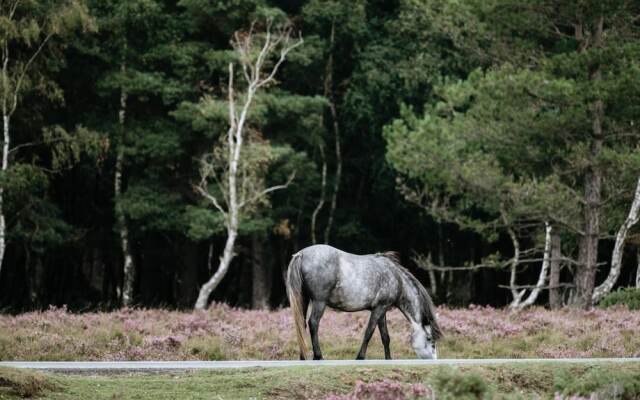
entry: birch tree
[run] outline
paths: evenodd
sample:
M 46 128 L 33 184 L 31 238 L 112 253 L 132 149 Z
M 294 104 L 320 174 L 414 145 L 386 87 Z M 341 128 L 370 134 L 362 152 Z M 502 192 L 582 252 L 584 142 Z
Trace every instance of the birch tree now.
M 551 246 L 551 234 L 552 228 L 550 224 L 546 221 L 545 226 L 544 254 L 543 257 L 542 265 L 537 282 L 531 289 L 528 296 L 523 300 L 521 300 L 527 289 L 522 289 L 514 300 L 510 305 L 510 308 L 519 310 L 525 308 L 534 304 L 541 291 L 544 289 L 548 276 L 550 262 Z M 515 279 L 511 281 L 514 283 Z
M 622 268 L 622 259 L 626 237 L 630 229 L 637 223 L 640 218 L 640 179 L 639 177 L 636 187 L 632 204 L 628 215 L 618 231 L 616 237 L 614 248 L 612 254 L 610 271 L 604 282 L 595 288 L 592 297 L 592 302 L 596 304 L 611 291 L 618 279 Z
M 36 65 L 54 38 L 64 36 L 79 28 L 86 31 L 94 27 L 83 2 L 79 0 L 70 0 L 59 2 L 48 2 L 9 0 L 0 3 L 0 58 L 1 67 L 0 76 L 0 107 L 2 112 L 3 126 L 2 157 L 0 170 L 4 176 L 9 170 L 13 151 L 12 144 L 13 140 L 11 126 L 12 119 L 25 93 L 43 85 L 46 80 L 44 75 L 36 73 Z M 0 182 L 0 269 L 3 263 L 6 247 L 7 226 L 4 205 L 5 187 Z
M 303 43 L 302 38 L 292 39 L 292 27 L 288 25 L 274 26 L 270 19 L 266 24 L 265 32 L 261 34 L 255 31 L 256 23 L 252 24 L 248 32 L 235 32 L 231 43 L 239 63 L 246 88 L 242 95 L 236 94 L 234 63 L 229 63 L 227 93 L 228 121 L 229 126 L 225 141 L 214 150 L 212 155 L 205 156 L 201 161 L 201 181 L 194 189 L 212 204 L 222 215 L 227 237 L 217 270 L 200 289 L 195 308 L 206 309 L 210 294 L 219 284 L 226 274 L 235 255 L 234 251 L 240 220 L 249 208 L 265 198 L 271 192 L 286 188 L 292 180 L 293 174 L 285 184 L 265 188 L 261 187 L 260 175 L 264 173 L 264 165 L 257 168 L 250 168 L 251 157 L 247 157 L 245 145 L 250 124 L 249 119 L 256 95 L 260 90 L 275 82 L 275 76 L 289 53 Z M 215 159 L 227 161 L 222 176 L 226 181 L 220 181 Z M 218 194 L 211 192 L 209 185 L 210 179 L 217 179 Z M 251 182 L 259 182 L 251 186 Z M 275 54 L 275 60 L 270 60 Z
M 636 250 L 636 263 L 637 265 L 636 270 L 635 285 L 636 289 L 640 289 L 640 248 L 639 246 Z

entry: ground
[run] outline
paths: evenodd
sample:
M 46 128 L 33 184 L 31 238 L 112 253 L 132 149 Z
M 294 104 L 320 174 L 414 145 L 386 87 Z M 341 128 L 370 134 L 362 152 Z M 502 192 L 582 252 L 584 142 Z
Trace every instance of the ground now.
M 231 399 L 260 398 L 271 399 L 306 398 L 338 400 L 436 398 L 440 399 L 477 398 L 562 398 L 575 395 L 628 399 L 640 398 L 640 363 L 621 364 L 591 363 L 586 365 L 526 364 L 446 367 L 440 366 L 310 367 L 148 374 L 114 374 L 101 376 L 47 374 L 0 368 L 0 399 L 27 397 L 54 399 Z M 11 316 L 0 315 L 0 360 L 198 360 L 297 359 L 297 349 L 290 310 L 251 311 L 215 304 L 209 310 L 200 312 L 130 309 L 113 312 L 74 314 L 60 308 Z M 438 308 L 438 317 L 446 337 L 437 344 L 440 358 L 555 358 L 578 357 L 640 357 L 640 312 L 621 308 L 588 311 L 532 309 L 517 313 L 486 307 L 472 307 L 465 309 Z M 328 311 L 320 323 L 321 346 L 327 359 L 355 359 L 367 318 L 367 313 L 340 313 Z M 392 343 L 392 353 L 395 358 L 416 358 L 409 345 L 410 328 L 399 312 L 391 312 L 388 319 Z M 367 358 L 383 358 L 382 347 L 377 333 L 372 340 Z
M 129 309 L 106 313 L 90 313 L 76 314 L 59 309 L 21 314 L 16 316 L 0 315 L 0 360 L 96 360 L 195 360 L 298 359 L 297 348 L 290 310 L 258 311 L 236 309 L 215 303 L 209 310 L 201 312 Z M 464 309 L 438 308 L 438 315 L 445 337 L 438 344 L 439 358 L 557 358 L 580 357 L 621 357 L 640 356 L 640 312 L 622 308 L 608 309 L 552 311 L 536 308 L 514 314 L 506 310 L 483 307 L 473 307 Z M 325 359 L 353 359 L 357 353 L 369 313 L 341 313 L 327 310 L 320 324 L 320 340 Z M 416 358 L 410 346 L 409 325 L 398 311 L 393 311 L 388 316 L 393 358 Z M 367 358 L 383 358 L 383 352 L 378 333 L 373 336 Z
M 355 399 L 409 399 L 416 398 L 461 399 L 503 398 L 507 399 L 534 398 L 576 399 L 578 395 L 606 399 L 611 398 L 632 399 L 640 397 L 640 364 L 622 364 L 601 363 L 588 365 L 561 365 L 529 364 L 445 367 L 440 366 L 398 367 L 301 367 L 190 372 L 151 374 L 73 375 L 48 374 L 0 368 L 0 399 L 14 399 L 26 397 L 53 399 L 137 399 L 141 400 L 186 399 Z

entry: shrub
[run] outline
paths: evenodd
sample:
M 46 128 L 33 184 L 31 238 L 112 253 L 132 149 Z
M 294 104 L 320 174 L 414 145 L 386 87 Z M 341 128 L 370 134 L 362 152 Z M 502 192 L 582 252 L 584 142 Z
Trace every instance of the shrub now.
M 640 372 L 621 369 L 614 369 L 603 367 L 595 367 L 584 374 L 575 374 L 568 370 L 561 373 L 556 376 L 554 386 L 556 392 L 565 395 L 574 395 L 589 396 L 596 399 L 605 399 L 614 398 L 623 400 L 640 399 Z
M 434 378 L 434 387 L 439 399 L 452 399 L 472 400 L 490 398 L 492 394 L 489 385 L 482 376 L 472 372 L 461 372 L 451 369 L 444 369 L 436 374 Z
M 599 306 L 603 308 L 607 308 L 616 305 L 625 305 L 631 310 L 640 310 L 640 288 L 627 287 L 629 288 L 622 288 L 610 293 L 603 298 L 599 304 Z

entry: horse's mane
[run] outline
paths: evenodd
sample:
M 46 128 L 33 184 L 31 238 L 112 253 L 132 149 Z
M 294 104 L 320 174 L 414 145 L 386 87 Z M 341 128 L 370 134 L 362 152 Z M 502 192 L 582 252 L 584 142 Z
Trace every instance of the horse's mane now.
M 423 325 L 430 325 L 432 336 L 434 340 L 438 340 L 442 338 L 443 334 L 437 322 L 436 318 L 435 307 L 431 298 L 427 291 L 415 276 L 405 267 L 400 264 L 400 257 L 398 252 L 392 251 L 386 251 L 388 252 L 378 253 L 376 255 L 387 259 L 393 263 L 408 279 L 412 283 L 416 290 L 420 299 L 421 314 L 424 320 L 422 321 Z
M 380 253 L 376 253 L 377 256 L 381 256 L 386 258 L 393 262 L 393 263 L 402 268 L 405 268 L 400 265 L 400 256 L 398 252 L 394 251 L 387 251 Z

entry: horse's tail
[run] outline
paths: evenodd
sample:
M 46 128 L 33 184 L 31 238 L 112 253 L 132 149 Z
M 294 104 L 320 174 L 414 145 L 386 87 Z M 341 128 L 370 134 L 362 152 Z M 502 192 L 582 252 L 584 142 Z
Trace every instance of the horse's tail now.
M 306 360 L 307 346 L 305 338 L 305 316 L 303 313 L 302 282 L 302 278 L 300 269 L 302 261 L 302 253 L 298 253 L 293 255 L 292 259 L 288 267 L 286 284 L 287 292 L 293 315 L 296 329 L 297 339 L 299 345 L 301 358 Z

